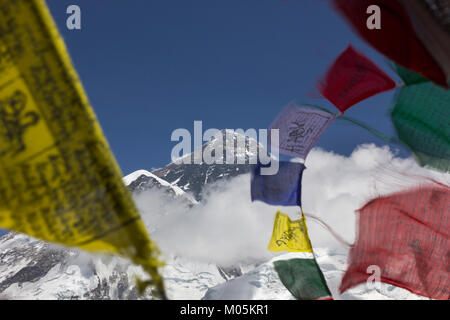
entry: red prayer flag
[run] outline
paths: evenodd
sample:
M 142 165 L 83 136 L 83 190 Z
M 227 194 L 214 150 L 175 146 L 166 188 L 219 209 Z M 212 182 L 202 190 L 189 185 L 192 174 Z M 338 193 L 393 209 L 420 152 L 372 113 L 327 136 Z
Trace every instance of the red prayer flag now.
M 410 17 L 401 2 L 397 0 L 333 0 L 334 5 L 339 12 L 346 18 L 360 35 L 375 48 L 392 60 L 406 68 L 410 69 L 426 77 L 436 83 L 444 87 L 448 88 L 445 73 L 437 62 L 429 52 L 416 33 Z M 367 8 L 372 5 L 376 5 L 380 7 L 381 11 L 381 29 L 370 30 L 367 26 L 367 20 L 370 15 L 366 13 Z
M 450 4 L 450 0 L 433 0 L 421 1 L 401 0 L 411 19 L 415 31 L 422 42 L 446 75 L 448 85 L 450 85 Z
M 365 99 L 381 92 L 395 88 L 396 84 L 389 76 L 366 57 L 351 46 L 349 46 L 337 59 L 330 68 L 322 81 L 318 83 L 318 90 L 343 113 L 343 112 L 355 104 Z
M 343 278 L 339 289 L 341 293 L 348 289 L 366 281 L 372 275 L 367 273 L 368 267 L 372 265 L 377 265 L 381 269 L 380 281 L 404 288 L 416 294 L 436 299 L 450 299 L 450 188 L 439 184 L 422 187 L 374 199 L 359 210 L 359 229 L 356 243 L 352 246 L 349 256 L 349 266 Z

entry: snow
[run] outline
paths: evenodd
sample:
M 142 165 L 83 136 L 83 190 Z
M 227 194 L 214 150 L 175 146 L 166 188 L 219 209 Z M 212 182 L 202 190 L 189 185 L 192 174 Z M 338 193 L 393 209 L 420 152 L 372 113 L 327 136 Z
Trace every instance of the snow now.
M 148 171 L 146 170 L 138 170 L 134 172 L 123 177 L 123 180 L 125 184 L 127 186 L 137 179 L 142 175 L 148 176 L 149 177 L 153 177 L 154 175 Z
M 298 258 L 306 258 L 310 259 L 314 255 L 307 253 L 287 253 L 278 256 L 262 264 L 256 268 L 241 276 L 212 288 L 208 291 L 203 299 L 220 300 L 291 300 L 295 299 L 280 281 L 273 265 L 274 261 Z M 341 295 L 338 291 L 339 284 L 347 266 L 347 259 L 346 254 L 336 254 L 322 248 L 318 248 L 315 252 L 315 256 L 320 267 L 326 279 L 327 284 L 335 300 L 345 300 L 349 299 L 356 300 L 425 300 L 429 298 L 418 296 L 404 289 L 381 283 L 379 289 L 369 289 L 366 284 L 362 284 L 354 288 L 347 291 Z
M 94 277 L 88 278 L 82 277 L 79 266 L 70 266 L 66 271 L 61 273 L 61 264 L 58 264 L 49 271 L 45 277 L 41 278 L 39 282 L 14 283 L 3 292 L 3 294 L 16 300 L 40 299 L 43 300 L 56 300 L 63 297 L 67 299 L 73 297 L 81 295 L 85 289 L 93 289 L 97 286 L 98 280 Z
M 162 271 L 168 296 L 170 299 L 183 300 L 198 300 L 202 298 L 208 289 L 226 281 L 220 274 L 216 265 L 208 263 L 202 263 L 179 257 L 171 257 Z
M 227 281 L 221 275 L 216 264 L 201 262 L 178 256 L 165 257 L 166 264 L 161 271 L 164 278 L 169 299 L 186 300 L 208 299 L 221 300 L 225 299 L 238 300 L 290 300 L 295 299 L 281 282 L 273 266 L 273 261 L 297 258 L 313 258 L 313 253 L 283 253 L 257 266 L 240 266 L 243 275 Z M 142 270 L 121 258 L 96 256 L 83 252 L 79 255 L 72 251 L 70 257 L 54 266 L 42 277 L 32 281 L 11 283 L 0 295 L 12 299 L 20 300 L 25 299 L 90 299 L 85 294 L 99 287 L 100 283 L 108 282 L 108 291 L 102 297 L 113 299 L 119 299 L 117 274 L 118 270 L 129 279 L 134 279 L 134 275 L 143 276 Z M 369 289 L 366 284 L 362 284 L 339 295 L 338 288 L 342 277 L 347 267 L 347 252 L 334 252 L 327 248 L 315 248 L 315 256 L 334 298 L 338 300 L 343 299 L 372 300 L 407 300 L 428 299 L 413 294 L 406 290 L 387 284 L 380 284 L 379 289 Z M 0 283 L 11 277 L 25 267 L 33 263 L 33 256 L 30 252 L 39 255 L 40 250 L 47 244 L 21 234 L 10 236 L 6 236 L 0 240 L 0 255 L 2 259 L 0 266 Z
M 146 170 L 138 170 L 124 177 L 123 178 L 124 183 L 128 186 L 130 184 L 141 176 L 143 175 L 154 179 L 163 186 L 169 187 L 173 189 L 176 195 L 185 195 L 185 193 L 181 188 L 174 184 L 172 184 L 162 179 Z

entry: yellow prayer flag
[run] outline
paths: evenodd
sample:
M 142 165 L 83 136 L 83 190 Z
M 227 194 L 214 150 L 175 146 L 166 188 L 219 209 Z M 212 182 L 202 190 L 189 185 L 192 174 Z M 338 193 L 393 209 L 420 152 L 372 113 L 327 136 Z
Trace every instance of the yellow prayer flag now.
M 307 230 L 307 228 L 304 217 L 298 220 L 292 221 L 289 216 L 278 211 L 276 215 L 274 225 L 272 237 L 267 250 L 278 252 L 278 251 L 301 252 L 307 252 L 311 253 L 313 252 Z
M 110 252 L 122 255 L 141 265 L 151 277 L 151 281 L 137 283 L 142 290 L 148 284 L 153 283 L 161 296 L 165 296 L 163 282 L 157 268 L 163 264 L 158 259 L 159 251 L 149 237 L 129 192 L 123 182 L 121 173 L 110 150 L 76 73 L 72 65 L 64 43 L 43 0 L 0 0 L 0 227 L 27 234 L 36 238 L 92 251 Z

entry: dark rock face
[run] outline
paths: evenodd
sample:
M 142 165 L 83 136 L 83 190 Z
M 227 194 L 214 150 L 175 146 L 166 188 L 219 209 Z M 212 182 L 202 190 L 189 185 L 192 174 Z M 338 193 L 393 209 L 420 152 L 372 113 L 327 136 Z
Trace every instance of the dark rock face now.
M 176 194 L 174 190 L 168 186 L 164 186 L 154 178 L 152 177 L 147 176 L 143 174 L 133 181 L 128 185 L 128 189 L 133 193 L 136 194 L 142 192 L 146 190 L 155 188 L 159 189 L 164 190 L 165 193 L 170 196 L 176 196 Z
M 223 267 L 217 266 L 218 270 L 222 277 L 227 281 L 234 278 L 238 277 L 242 275 L 242 272 L 240 267 Z
M 55 266 L 64 262 L 67 257 L 67 252 L 51 248 L 49 245 L 45 245 L 37 255 L 30 247 L 24 252 L 17 253 L 17 252 L 6 253 L 0 254 L 0 261 L 5 261 L 16 258 L 18 254 L 22 255 L 35 256 L 29 264 L 10 277 L 0 283 L 0 293 L 14 283 L 20 284 L 26 282 L 33 282 L 40 279 L 44 276 Z M 9 237 L 15 236 L 11 232 L 8 236 Z M 10 256 L 6 259 L 6 255 Z
M 115 273 L 106 279 L 102 279 L 96 274 L 98 280 L 98 284 L 96 288 L 90 291 L 86 292 L 83 296 L 84 299 L 93 300 L 111 300 L 111 284 L 115 284 L 117 291 L 117 295 L 116 299 L 123 300 L 138 300 L 139 296 L 135 287 L 131 284 L 129 282 L 127 274 L 123 273 Z M 79 297 L 75 297 L 75 299 L 79 299 Z
M 220 134 L 222 141 L 213 138 L 202 146 L 202 154 L 209 149 L 214 156 L 215 150 L 222 149 L 222 163 L 208 164 L 194 152 L 185 157 L 190 159 L 190 164 L 180 163 L 172 163 L 163 168 L 153 171 L 153 174 L 169 183 L 177 186 L 194 197 L 196 201 L 202 201 L 202 192 L 205 185 L 213 183 L 219 180 L 232 178 L 250 172 L 252 161 L 255 161 L 255 156 L 262 147 L 254 140 L 236 133 L 232 133 L 222 130 Z M 144 175 L 142 175 L 137 179 L 128 185 L 129 189 L 133 192 L 141 192 L 151 188 L 162 188 L 167 189 L 167 193 L 174 194 L 174 191 L 170 187 L 162 186 L 155 178 Z M 227 155 L 233 160 L 231 164 L 225 163 Z
M 175 183 L 183 190 L 192 194 L 197 201 L 201 201 L 203 188 L 207 184 L 213 183 L 222 179 L 227 179 L 250 172 L 252 162 L 262 146 L 258 144 L 255 140 L 240 135 L 236 133 L 228 134 L 225 130 L 221 130 L 221 135 L 223 143 L 222 154 L 223 164 L 207 164 L 200 159 L 200 161 L 194 161 L 197 156 L 195 152 L 188 156 L 190 159 L 190 164 L 178 163 L 172 163 L 161 169 L 156 170 L 151 173 L 171 183 Z M 202 153 L 208 149 L 213 149 L 211 154 L 214 154 L 214 146 L 221 146 L 213 139 L 202 146 Z M 234 160 L 232 164 L 226 163 L 227 155 Z
M 221 179 L 226 179 L 250 172 L 250 166 L 247 164 L 240 165 L 236 164 L 231 165 L 221 164 L 215 164 L 211 165 L 203 164 L 182 164 L 178 165 L 173 163 L 163 168 L 152 172 L 159 177 L 171 183 L 177 181 L 177 185 L 184 191 L 189 192 L 194 196 L 197 201 L 202 201 L 202 192 L 205 185 L 211 183 L 215 182 Z
M 73 272 L 69 270 L 70 266 L 77 265 L 76 261 L 81 252 L 73 249 L 60 247 L 36 240 L 31 240 L 23 242 L 20 241 L 9 249 L 0 253 L 0 269 L 5 269 L 16 264 L 24 264 L 26 265 L 0 282 L 0 296 L 6 299 L 11 298 L 6 295 L 2 295 L 3 291 L 12 285 L 16 284 L 20 290 L 24 283 L 37 282 L 48 275 L 49 271 L 56 267 L 57 271 L 55 277 Z M 93 288 L 86 287 L 82 296 L 75 295 L 69 290 L 62 291 L 57 294 L 57 299 L 68 300 L 88 299 L 93 300 L 128 299 L 139 299 L 136 288 L 129 282 L 128 275 L 119 267 L 114 268 L 109 274 L 103 276 L 99 275 L 93 260 L 83 264 L 84 272 L 90 274 L 92 279 L 96 279 L 97 285 Z M 0 239 L 0 243 L 16 239 L 24 236 L 11 232 Z M 111 290 L 117 290 L 117 295 L 111 297 Z M 39 292 L 37 292 L 36 298 L 39 298 Z

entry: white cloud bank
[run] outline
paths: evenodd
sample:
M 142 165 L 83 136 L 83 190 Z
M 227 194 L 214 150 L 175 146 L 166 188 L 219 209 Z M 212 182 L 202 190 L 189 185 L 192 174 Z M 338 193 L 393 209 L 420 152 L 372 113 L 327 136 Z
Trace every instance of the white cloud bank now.
M 153 238 L 164 254 L 173 254 L 200 261 L 217 263 L 224 266 L 242 263 L 262 262 L 271 258 L 274 254 L 266 250 L 272 231 L 275 212 L 280 209 L 294 218 L 300 217 L 298 208 L 270 206 L 260 202 L 250 202 L 250 175 L 246 174 L 227 181 L 221 181 L 209 187 L 206 202 L 189 209 L 183 200 L 168 201 L 160 190 L 150 190 L 134 197 Z M 356 149 L 350 157 L 346 157 L 318 149 L 312 150 L 306 162 L 307 168 L 304 173 L 302 187 L 302 200 L 304 212 L 318 216 L 324 220 L 349 242 L 353 242 L 355 233 L 355 212 L 373 197 L 403 189 L 418 183 L 419 179 L 409 178 L 401 173 L 429 177 L 448 184 L 450 175 L 419 167 L 413 159 L 398 159 L 388 147 L 380 148 L 373 145 L 362 145 Z M 346 251 L 346 247 L 337 241 L 326 231 L 311 219 L 307 220 L 310 235 L 314 248 L 325 248 L 330 251 Z

